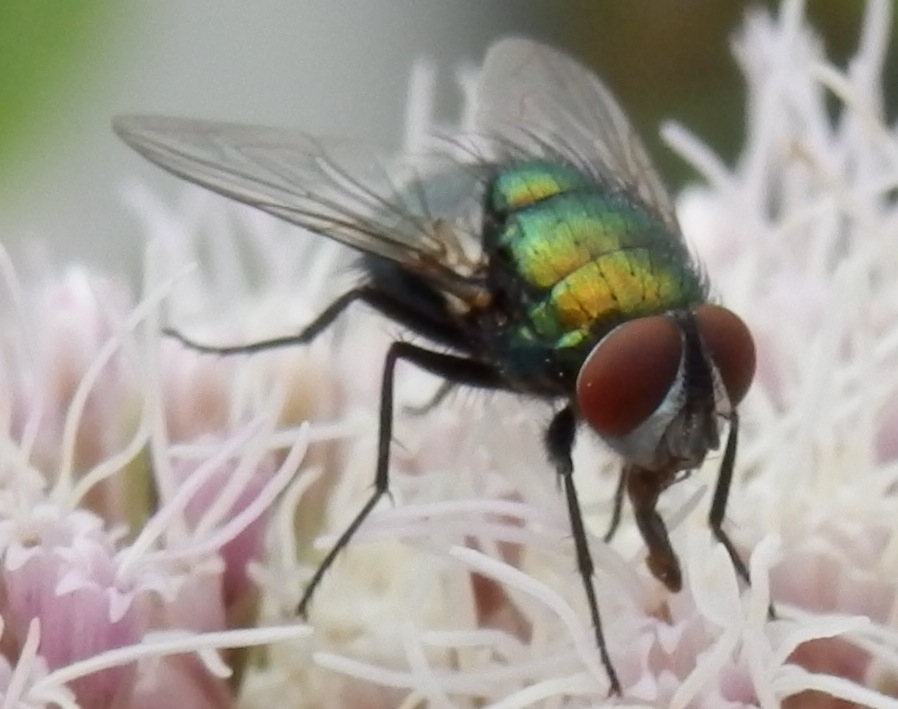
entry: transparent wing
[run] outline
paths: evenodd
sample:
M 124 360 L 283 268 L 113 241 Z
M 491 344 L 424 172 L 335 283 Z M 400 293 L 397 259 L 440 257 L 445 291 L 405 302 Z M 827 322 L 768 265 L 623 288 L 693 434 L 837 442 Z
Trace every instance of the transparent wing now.
M 454 257 L 452 240 L 463 217 L 477 210 L 478 185 L 483 181 L 476 168 L 462 170 L 449 156 L 432 155 L 391 157 L 368 146 L 320 140 L 299 132 L 254 126 L 158 116 L 121 116 L 113 121 L 114 130 L 127 144 L 155 164 L 184 179 L 365 252 L 372 253 L 397 262 L 438 282 L 445 289 L 466 298 L 475 284 Z M 451 177 L 452 189 L 446 190 Z
M 488 51 L 478 84 L 476 125 L 478 132 L 497 140 L 499 151 L 505 145 L 513 151 L 530 151 L 543 149 L 551 155 L 559 155 L 586 170 L 611 187 L 633 191 L 676 235 L 680 233 L 671 199 L 652 164 L 645 149 L 615 98 L 597 77 L 577 62 L 550 48 L 525 39 L 512 38 L 498 41 Z
M 424 274 L 445 290 L 465 299 L 481 296 L 483 284 L 473 276 L 478 260 L 458 242 L 479 244 L 483 190 L 494 169 L 475 149 L 463 166 L 449 153 L 388 157 L 387 153 L 356 144 L 318 139 L 297 131 L 159 116 L 128 116 L 115 119 L 113 128 L 125 142 L 154 163 L 187 180 L 352 247 L 401 263 L 405 268 Z M 488 136 L 490 148 L 500 160 L 541 155 L 568 160 L 596 177 L 603 185 L 635 193 L 675 234 L 679 234 L 673 206 L 643 147 L 616 101 L 599 80 L 582 66 L 554 50 L 523 39 L 507 39 L 495 44 L 488 53 L 477 85 L 476 137 Z

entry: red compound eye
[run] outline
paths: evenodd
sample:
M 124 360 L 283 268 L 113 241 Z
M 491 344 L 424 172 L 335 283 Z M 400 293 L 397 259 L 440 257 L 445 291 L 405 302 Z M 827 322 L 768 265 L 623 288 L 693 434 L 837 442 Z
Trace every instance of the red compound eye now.
M 705 304 L 696 309 L 695 316 L 700 334 L 718 370 L 732 405 L 737 405 L 744 397 L 752 382 L 756 366 L 755 349 L 753 339 L 745 323 L 733 312 L 720 306 Z
M 656 410 L 675 381 L 682 355 L 681 329 L 670 318 L 662 316 L 649 316 L 626 322 L 609 333 L 590 353 L 581 367 L 576 386 L 576 395 L 581 415 L 600 435 L 619 437 L 630 432 L 646 420 Z

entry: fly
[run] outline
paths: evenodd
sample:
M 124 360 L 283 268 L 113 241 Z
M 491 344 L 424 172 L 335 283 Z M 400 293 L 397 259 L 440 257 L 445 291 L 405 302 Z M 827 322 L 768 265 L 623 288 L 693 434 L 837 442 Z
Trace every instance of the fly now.
M 298 335 L 232 347 L 201 346 L 174 332 L 168 333 L 195 350 L 226 355 L 310 343 L 352 304 L 360 302 L 433 343 L 433 348 L 396 340 L 387 350 L 382 373 L 374 492 L 313 573 L 297 609 L 303 617 L 325 573 L 388 488 L 395 366 L 402 360 L 445 379 L 446 384 L 522 393 L 554 405 L 556 411 L 543 437 L 548 456 L 562 482 L 581 576 L 601 657 L 613 694 L 622 688 L 606 645 L 593 582 L 593 565 L 573 477 L 572 451 L 578 427 L 583 423 L 622 457 L 622 467 L 608 539 L 614 534 L 626 495 L 648 550 L 647 567 L 672 593 L 682 589 L 681 568 L 655 504 L 664 490 L 702 464 L 709 451 L 720 448 L 723 428 L 727 437 L 709 516 L 709 526 L 746 582 L 748 571 L 722 527 L 735 462 L 739 421 L 736 409 L 752 382 L 755 366 L 754 342 L 744 322 L 730 310 L 709 301 L 709 285 L 686 247 L 671 201 L 637 136 L 612 95 L 594 75 L 566 56 L 528 40 L 506 38 L 489 49 L 478 82 L 475 126 L 466 160 L 439 150 L 390 158 L 350 145 L 277 129 L 157 116 L 118 117 L 113 128 L 134 150 L 171 173 L 361 251 L 361 282 L 339 297 Z

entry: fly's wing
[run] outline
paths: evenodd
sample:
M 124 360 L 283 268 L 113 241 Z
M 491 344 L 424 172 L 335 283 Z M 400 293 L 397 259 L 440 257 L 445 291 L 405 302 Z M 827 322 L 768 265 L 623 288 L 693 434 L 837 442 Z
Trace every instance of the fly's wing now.
M 633 192 L 676 235 L 680 234 L 671 200 L 637 135 L 612 94 L 597 77 L 577 62 L 550 48 L 525 39 L 511 38 L 495 43 L 487 54 L 477 88 L 477 131 L 493 141 L 496 150 L 529 153 L 540 150 L 550 157 L 560 157 L 585 170 L 610 187 Z
M 254 126 L 158 116 L 124 116 L 114 119 L 113 129 L 128 145 L 155 164 L 184 179 L 359 250 L 386 258 L 426 277 L 445 290 L 465 299 L 475 296 L 479 286 L 459 260 L 452 240 L 454 223 L 476 208 L 477 187 L 481 179 L 475 170 L 461 170 L 449 157 L 436 154 L 391 158 L 369 147 L 333 141 L 328 143 L 299 132 Z M 469 181 L 455 191 L 469 197 L 448 204 L 445 195 L 435 195 L 435 188 L 451 171 L 454 183 Z

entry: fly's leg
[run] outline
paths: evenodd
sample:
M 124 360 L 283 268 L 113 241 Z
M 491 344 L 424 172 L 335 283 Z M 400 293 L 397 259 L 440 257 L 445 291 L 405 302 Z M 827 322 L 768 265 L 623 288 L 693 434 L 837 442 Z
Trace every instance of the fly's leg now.
M 405 360 L 452 383 L 492 389 L 503 388 L 504 382 L 499 373 L 489 365 L 459 356 L 439 353 L 404 342 L 394 342 L 387 351 L 382 378 L 378 442 L 374 489 L 368 500 L 316 569 L 298 605 L 297 614 L 304 616 L 316 589 L 341 549 L 347 545 L 359 527 L 389 487 L 389 459 L 393 420 L 393 390 L 395 366 L 398 361 Z M 429 335 L 451 346 L 463 347 L 462 333 L 456 329 L 451 321 L 440 321 L 408 306 L 375 285 L 364 285 L 346 292 L 329 305 L 318 317 L 298 334 L 242 345 L 221 347 L 199 344 L 171 329 L 163 331 L 186 346 L 203 353 L 224 355 L 251 354 L 275 348 L 309 343 L 330 326 L 343 311 L 354 302 L 361 301 L 389 318 L 425 335 Z
M 186 337 L 176 330 L 169 328 L 163 329 L 163 334 L 173 338 L 189 348 L 202 353 L 225 355 L 252 354 L 282 347 L 308 344 L 324 331 L 349 305 L 358 300 L 365 302 L 377 309 L 382 296 L 372 287 L 362 286 L 348 291 L 335 300 L 298 334 L 233 346 L 219 346 L 200 344 Z
M 429 400 L 422 404 L 403 407 L 409 415 L 419 416 L 429 412 L 441 404 L 449 395 L 453 390 L 455 386 L 453 382 L 447 380 L 442 383 L 435 393 L 431 396 Z
M 731 485 L 738 439 L 738 415 L 733 411 L 730 423 L 726 447 L 719 472 L 714 494 L 709 513 L 709 525 L 715 538 L 725 547 L 739 576 L 749 584 L 749 576 L 747 568 L 739 556 L 735 547 L 722 527 L 727 505 Z
M 709 514 L 709 525 L 715 538 L 724 546 L 738 574 L 746 583 L 750 584 L 748 569 L 738 553 L 734 545 L 722 527 L 728 501 L 729 492 L 731 486 L 738 440 L 739 419 L 737 413 L 733 412 L 730 416 L 729 432 L 725 449 Z M 772 603 L 768 608 L 768 615 L 771 619 L 775 619 L 775 610 Z
M 670 542 L 667 530 L 663 520 L 656 510 L 656 505 L 661 494 L 675 480 L 676 472 L 654 471 L 631 465 L 625 473 L 627 493 L 630 499 L 634 512 L 634 518 L 648 550 L 647 565 L 652 574 L 670 590 L 675 593 L 682 589 L 682 574 L 679 562 Z
M 387 353 L 382 376 L 377 455 L 374 489 L 364 505 L 321 562 L 311 578 L 298 605 L 297 613 L 304 618 L 310 602 L 322 579 L 335 560 L 340 551 L 346 546 L 380 499 L 389 490 L 389 461 L 392 436 L 394 400 L 394 377 L 396 365 L 402 359 L 431 373 L 456 383 L 483 388 L 498 388 L 503 384 L 500 375 L 489 365 L 454 355 L 436 352 L 402 341 L 392 343 Z
M 578 568 L 586 594 L 600 656 L 609 678 L 611 694 L 621 695 L 621 686 L 608 652 L 603 632 L 593 580 L 594 567 L 588 545 L 582 514 L 573 479 L 573 464 L 571 454 L 575 438 L 577 422 L 573 410 L 568 406 L 557 413 L 549 425 L 545 435 L 545 441 L 549 456 L 563 484 L 575 548 Z
M 618 483 L 615 491 L 611 519 L 608 529 L 603 539 L 606 543 L 611 541 L 617 530 L 621 519 L 623 500 L 626 487 L 627 472 L 628 468 L 625 465 L 620 472 Z

